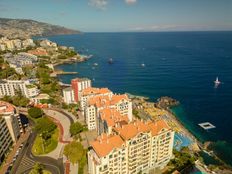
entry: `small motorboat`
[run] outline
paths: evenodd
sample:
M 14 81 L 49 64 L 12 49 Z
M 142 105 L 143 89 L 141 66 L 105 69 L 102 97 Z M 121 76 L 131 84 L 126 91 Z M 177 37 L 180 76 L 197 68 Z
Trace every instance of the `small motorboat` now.
M 97 66 L 98 66 L 98 63 L 95 63 L 92 65 Z
M 108 61 L 109 64 L 113 64 L 113 59 L 111 57 Z
M 143 63 L 140 65 L 143 67 L 145 67 L 145 64 Z
M 215 85 L 217 85 L 221 84 L 221 83 L 218 78 L 217 76 L 215 82 L 214 80 Z

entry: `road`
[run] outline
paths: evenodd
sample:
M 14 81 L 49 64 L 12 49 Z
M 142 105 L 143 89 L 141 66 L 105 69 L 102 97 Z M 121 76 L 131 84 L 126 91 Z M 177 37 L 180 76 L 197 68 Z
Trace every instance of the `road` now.
M 14 164 L 12 169 L 11 174 L 21 174 L 28 173 L 33 167 L 36 162 L 38 162 L 40 163 L 48 170 L 53 174 L 64 174 L 63 158 L 61 158 L 57 160 L 54 159 L 49 157 L 40 157 L 34 156 L 31 152 L 32 146 L 34 141 L 36 137 L 36 133 L 34 132 L 32 132 L 29 137 L 27 141 L 24 144 L 24 146 L 22 150 Z

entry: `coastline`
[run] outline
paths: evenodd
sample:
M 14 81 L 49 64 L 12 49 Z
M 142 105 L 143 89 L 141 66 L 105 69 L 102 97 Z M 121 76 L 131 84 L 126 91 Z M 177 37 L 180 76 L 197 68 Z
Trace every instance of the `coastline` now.
M 168 108 L 164 110 L 168 113 L 167 115 L 170 119 L 173 122 L 179 127 L 181 131 L 179 132 L 183 133 L 183 135 L 189 138 L 193 141 L 193 146 L 190 147 L 195 148 L 196 152 L 202 151 L 205 150 L 207 151 L 207 147 L 206 149 L 204 145 L 187 127 L 185 127 L 184 123 L 182 123 L 178 117 L 171 109 L 172 108 Z M 68 61 L 69 62 L 65 62 L 54 65 L 55 67 L 62 64 L 66 64 L 81 63 L 85 61 Z M 215 153 L 211 154 L 218 159 L 221 160 Z M 142 96 L 138 96 L 136 97 L 141 97 L 145 99 L 150 99 L 147 97 Z M 224 161 L 222 162 L 227 165 Z M 131 95 L 135 96 L 132 94 L 131 94 Z M 88 60 L 84 60 L 86 61 Z

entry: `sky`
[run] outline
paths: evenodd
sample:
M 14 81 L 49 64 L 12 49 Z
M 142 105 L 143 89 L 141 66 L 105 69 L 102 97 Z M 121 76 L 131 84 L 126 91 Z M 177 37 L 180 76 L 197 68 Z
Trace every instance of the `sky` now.
M 0 0 L 0 17 L 9 18 L 15 18 L 32 19 L 40 21 L 63 26 L 85 32 L 117 32 L 134 31 L 138 32 L 143 31 L 188 31 L 223 30 L 232 30 L 232 0 Z

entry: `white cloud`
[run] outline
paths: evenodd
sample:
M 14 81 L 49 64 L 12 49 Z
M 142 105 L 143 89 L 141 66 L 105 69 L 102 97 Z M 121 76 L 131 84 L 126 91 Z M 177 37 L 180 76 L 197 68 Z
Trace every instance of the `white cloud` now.
M 89 5 L 90 5 L 97 8 L 102 10 L 105 9 L 108 4 L 109 0 L 89 0 Z M 136 0 L 123 0 L 126 4 L 131 5 L 136 3 L 138 1 Z
M 109 0 L 90 0 L 89 3 L 89 5 L 93 6 L 99 9 L 103 9 L 101 10 L 105 9 L 106 5 L 107 7 L 108 1 Z
M 130 5 L 131 4 L 133 4 L 137 2 L 137 0 L 125 0 L 126 3 Z

